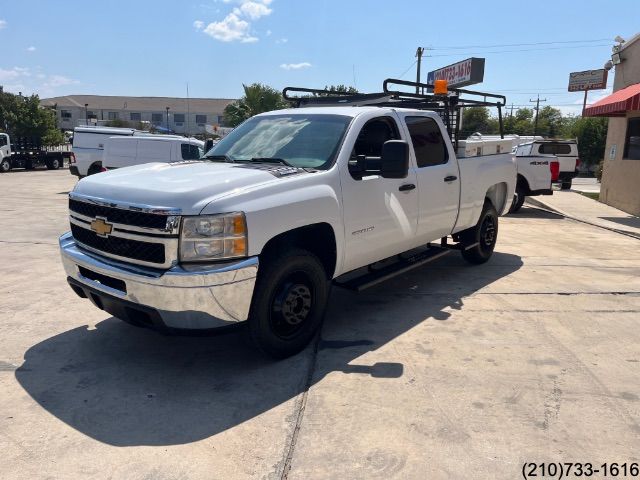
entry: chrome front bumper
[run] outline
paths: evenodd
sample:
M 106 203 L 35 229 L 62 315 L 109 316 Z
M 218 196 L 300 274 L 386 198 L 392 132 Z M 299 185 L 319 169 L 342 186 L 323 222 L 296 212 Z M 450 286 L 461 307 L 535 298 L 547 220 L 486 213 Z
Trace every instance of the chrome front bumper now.
M 123 263 L 99 256 L 78 247 L 69 231 L 60 237 L 59 241 L 63 264 L 70 285 L 77 294 L 89 298 L 97 306 L 116 316 L 131 322 L 161 329 L 185 329 L 196 330 L 222 327 L 247 320 L 258 268 L 258 258 L 254 257 L 218 265 L 176 266 L 163 271 Z

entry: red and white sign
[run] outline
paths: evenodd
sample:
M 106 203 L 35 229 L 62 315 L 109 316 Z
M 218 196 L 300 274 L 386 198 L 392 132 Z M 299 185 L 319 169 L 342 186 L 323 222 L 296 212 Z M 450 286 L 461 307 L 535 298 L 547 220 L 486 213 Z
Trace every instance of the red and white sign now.
M 451 88 L 464 86 L 482 82 L 484 73 L 484 59 L 473 57 L 428 73 L 427 79 L 427 83 L 434 85 L 435 80 L 446 80 L 448 84 Z

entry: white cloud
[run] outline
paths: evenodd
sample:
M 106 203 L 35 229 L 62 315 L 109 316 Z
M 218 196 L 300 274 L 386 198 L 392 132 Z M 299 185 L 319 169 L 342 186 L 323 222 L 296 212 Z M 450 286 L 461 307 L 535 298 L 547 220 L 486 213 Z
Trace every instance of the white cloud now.
M 204 29 L 204 33 L 218 40 L 225 42 L 239 41 L 245 43 L 256 42 L 258 39 L 250 35 L 250 23 L 241 19 L 234 13 L 230 13 L 221 22 L 212 22 Z
M 283 44 L 288 42 L 288 39 L 286 38 L 280 38 L 275 41 L 276 44 Z
M 1 19 L 0 20 L 0 30 L 1 30 L 7 26 L 7 22 L 5 20 Z
M 241 4 L 239 8 L 235 8 L 234 11 L 237 15 L 243 15 L 247 17 L 252 20 L 256 20 L 263 16 L 266 16 L 272 13 L 272 10 L 263 3 L 254 1 L 246 1 Z
M 270 36 L 272 35 L 272 31 L 271 30 L 267 30 L 266 32 L 266 36 Z
M 34 46 L 30 46 L 26 49 L 28 52 L 32 52 L 36 51 L 36 47 Z
M 49 88 L 55 88 L 57 87 L 71 85 L 80 83 L 79 81 L 60 75 L 49 75 L 46 80 L 43 84 L 44 87 Z
M 242 43 L 248 43 L 257 42 L 258 38 L 252 34 L 252 26 L 251 22 L 271 14 L 273 10 L 267 6 L 272 3 L 272 0 L 221 0 L 225 3 L 235 3 L 239 6 L 233 8 L 231 12 L 222 20 L 209 23 L 206 27 L 204 22 L 200 20 L 194 21 L 193 25 L 196 31 L 202 31 L 206 34 L 217 40 L 225 42 L 231 42 L 238 41 Z M 267 36 L 271 34 L 270 30 Z
M 282 64 L 281 63 L 280 68 L 287 70 L 297 70 L 311 67 L 312 65 L 311 63 L 307 62 L 300 62 L 302 63 L 298 63 Z
M 20 67 L 14 67 L 7 70 L 0 68 L 0 81 L 7 81 L 14 80 L 21 77 L 27 77 L 32 76 L 28 68 Z

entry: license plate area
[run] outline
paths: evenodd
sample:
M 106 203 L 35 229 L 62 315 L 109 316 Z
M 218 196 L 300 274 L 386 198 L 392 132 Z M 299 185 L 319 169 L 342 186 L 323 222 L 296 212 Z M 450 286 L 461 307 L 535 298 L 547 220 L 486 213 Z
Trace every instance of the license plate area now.
M 78 266 L 79 272 L 83 277 L 110 288 L 117 290 L 126 294 L 127 292 L 126 283 L 122 280 L 105 275 L 88 269 L 82 266 Z

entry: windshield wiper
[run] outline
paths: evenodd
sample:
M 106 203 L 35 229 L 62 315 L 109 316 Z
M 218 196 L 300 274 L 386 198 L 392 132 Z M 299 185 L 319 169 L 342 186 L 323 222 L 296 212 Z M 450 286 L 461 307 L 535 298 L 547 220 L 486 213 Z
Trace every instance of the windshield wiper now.
M 291 167 L 296 168 L 298 167 L 296 167 L 285 160 L 281 158 L 269 157 L 255 157 L 250 159 L 251 162 L 260 163 L 277 163 Z
M 229 156 L 225 155 L 207 155 L 202 158 L 214 161 L 223 161 L 229 163 L 235 163 L 235 160 L 231 159 Z

